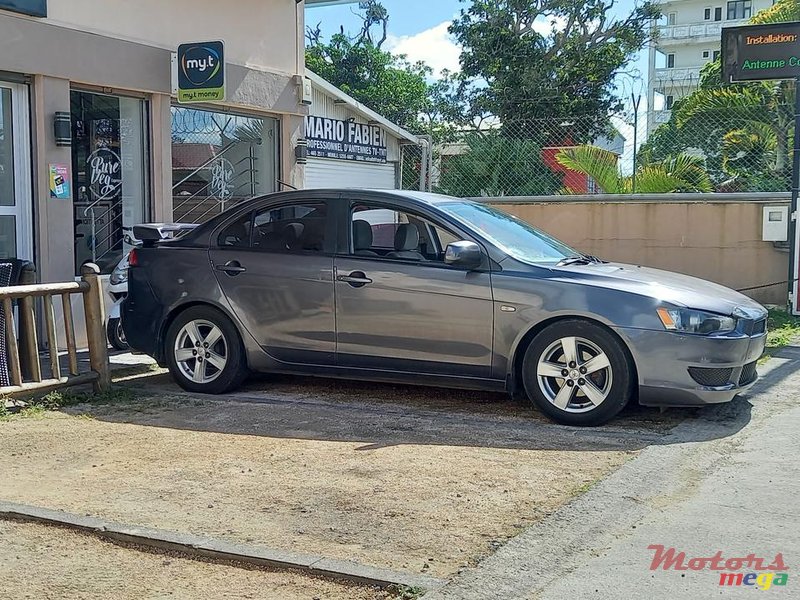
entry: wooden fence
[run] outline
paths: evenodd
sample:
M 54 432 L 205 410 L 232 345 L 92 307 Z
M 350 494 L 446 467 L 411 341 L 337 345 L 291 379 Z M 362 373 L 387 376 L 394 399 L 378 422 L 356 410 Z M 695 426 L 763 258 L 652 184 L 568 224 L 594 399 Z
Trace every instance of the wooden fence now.
M 95 391 L 100 393 L 110 387 L 110 377 L 101 282 L 98 267 L 93 264 L 86 264 L 81 269 L 81 280 L 72 282 L 44 284 L 25 284 L 16 286 L 0 287 L 0 297 L 6 321 L 6 348 L 10 385 L 0 386 L 0 396 L 9 396 L 36 391 L 42 391 L 82 384 L 92 383 Z M 72 299 L 73 295 L 82 295 L 89 352 L 89 372 L 80 373 L 72 314 Z M 48 361 L 49 377 L 43 377 L 36 326 L 36 298 L 41 298 L 45 333 L 47 338 L 48 354 L 44 359 Z M 67 373 L 63 374 L 58 352 L 59 342 L 53 297 L 60 297 L 64 319 L 64 339 L 67 350 Z M 18 300 L 19 324 L 16 323 L 13 300 Z

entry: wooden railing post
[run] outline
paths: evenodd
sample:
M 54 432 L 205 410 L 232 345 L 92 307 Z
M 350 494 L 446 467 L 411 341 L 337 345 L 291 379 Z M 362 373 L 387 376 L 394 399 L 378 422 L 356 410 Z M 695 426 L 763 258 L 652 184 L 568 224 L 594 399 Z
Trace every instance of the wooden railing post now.
M 95 263 L 87 263 L 81 266 L 82 280 L 88 284 L 89 288 L 84 294 L 83 299 L 91 369 L 97 373 L 98 377 L 94 383 L 95 392 L 103 392 L 108 390 L 111 384 L 106 334 L 102 284 L 100 277 L 100 269 Z
M 32 380 L 36 379 L 35 375 L 39 370 L 38 347 L 30 348 L 31 341 L 35 339 L 35 335 L 31 336 L 30 331 L 35 333 L 36 325 L 35 318 L 31 318 L 32 314 L 28 307 L 23 305 L 22 299 L 18 302 L 19 310 L 19 351 L 21 371 L 22 375 L 25 379 Z M 36 283 L 36 270 L 32 263 L 30 263 L 22 268 L 19 279 L 19 285 L 30 285 Z

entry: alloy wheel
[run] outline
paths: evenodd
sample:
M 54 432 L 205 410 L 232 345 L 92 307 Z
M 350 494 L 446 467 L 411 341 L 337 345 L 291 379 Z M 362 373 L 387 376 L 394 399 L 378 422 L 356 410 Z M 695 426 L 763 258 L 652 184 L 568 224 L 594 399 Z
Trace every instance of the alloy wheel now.
M 593 410 L 605 401 L 611 391 L 613 374 L 609 358 L 603 350 L 593 342 L 585 338 L 569 336 L 559 339 L 550 344 L 541 355 L 537 364 L 537 378 L 540 389 L 550 403 L 561 410 L 572 413 L 581 413 Z
M 215 324 L 206 320 L 197 319 L 188 322 L 180 330 L 175 340 L 174 352 L 175 361 L 182 375 L 192 382 L 200 384 L 207 384 L 217 379 L 224 370 L 228 360 L 228 345 L 222 330 Z

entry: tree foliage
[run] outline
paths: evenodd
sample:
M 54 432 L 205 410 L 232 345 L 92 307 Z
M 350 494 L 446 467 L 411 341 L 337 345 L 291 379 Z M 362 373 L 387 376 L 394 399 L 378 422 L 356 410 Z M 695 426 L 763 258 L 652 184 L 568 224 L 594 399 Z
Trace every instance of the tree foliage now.
M 529 196 L 555 194 L 562 185 L 560 176 L 547 167 L 541 158 L 542 145 L 531 139 L 511 138 L 498 129 L 469 133 L 463 138 L 464 151 L 453 156 L 443 157 L 441 179 L 437 192 L 461 197 L 472 196 Z
M 462 47 L 461 62 L 463 76 L 484 83 L 476 92 L 472 101 L 472 112 L 490 112 L 506 124 L 541 132 L 544 123 L 558 123 L 559 119 L 582 119 L 581 125 L 568 132 L 573 141 L 589 141 L 606 129 L 609 113 L 620 105 L 613 88 L 613 79 L 644 46 L 649 38 L 650 20 L 659 16 L 659 9 L 649 1 L 636 5 L 626 17 L 614 18 L 611 14 L 612 0 L 473 0 L 453 23 L 450 30 Z M 564 137 L 563 127 L 553 134 Z
M 419 130 L 420 124 L 419 117 L 428 108 L 429 86 L 427 79 L 431 73 L 430 68 L 421 63 L 412 64 L 402 56 L 396 56 L 382 49 L 386 36 L 386 29 L 389 18 L 385 8 L 378 1 L 360 2 L 362 27 L 356 35 L 351 37 L 343 31 L 332 36 L 327 42 L 322 39 L 319 25 L 307 29 L 306 64 L 308 68 L 360 102 L 402 127 Z M 382 32 L 379 37 L 373 32 L 376 25 Z

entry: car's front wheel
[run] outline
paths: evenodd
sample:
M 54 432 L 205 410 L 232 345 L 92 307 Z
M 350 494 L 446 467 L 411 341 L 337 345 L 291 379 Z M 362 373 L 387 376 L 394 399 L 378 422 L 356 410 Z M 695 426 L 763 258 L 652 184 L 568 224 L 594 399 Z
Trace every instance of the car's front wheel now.
M 522 377 L 527 397 L 546 415 L 561 424 L 591 426 L 603 424 L 616 416 L 630 400 L 634 383 L 631 362 L 621 342 L 608 330 L 592 322 L 576 319 L 555 322 L 546 327 L 532 340 L 524 356 Z
M 180 386 L 188 391 L 212 394 L 220 394 L 233 390 L 241 384 L 247 373 L 246 362 L 240 337 L 234 324 L 221 312 L 211 307 L 197 306 L 188 309 L 177 316 L 168 329 L 165 342 L 165 353 L 168 367 L 173 377 Z

